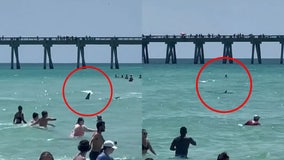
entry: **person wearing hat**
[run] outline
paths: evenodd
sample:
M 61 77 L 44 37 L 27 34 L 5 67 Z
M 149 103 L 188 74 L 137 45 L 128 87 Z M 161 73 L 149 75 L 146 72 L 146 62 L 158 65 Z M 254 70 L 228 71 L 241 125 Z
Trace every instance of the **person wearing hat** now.
M 111 158 L 110 155 L 116 148 L 117 150 L 117 147 L 116 147 L 114 142 L 110 140 L 106 140 L 103 145 L 102 152 L 97 158 L 96 160 L 113 160 L 112 156 Z
M 260 117 L 261 116 L 255 115 L 254 115 L 253 119 L 246 122 L 244 125 L 255 126 L 256 125 L 260 125 L 259 121 Z

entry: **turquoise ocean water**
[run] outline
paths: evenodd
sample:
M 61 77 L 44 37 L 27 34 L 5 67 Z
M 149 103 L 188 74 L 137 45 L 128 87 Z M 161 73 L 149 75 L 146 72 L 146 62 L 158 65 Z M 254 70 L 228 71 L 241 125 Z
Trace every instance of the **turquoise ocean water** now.
M 111 70 L 108 65 L 94 65 L 107 73 L 112 81 L 115 97 L 120 96 L 118 100 L 113 100 L 109 107 L 101 114 L 106 122 L 105 138 L 118 141 L 118 149 L 111 155 L 116 159 L 128 159 L 141 160 L 141 128 L 147 129 L 149 139 L 158 156 L 146 155 L 160 160 L 173 159 L 175 153 L 169 150 L 170 144 L 173 138 L 179 135 L 179 128 L 185 125 L 188 129 L 188 135 L 193 137 L 197 141 L 197 146 L 190 146 L 189 157 L 193 160 L 206 160 L 215 159 L 220 152 L 227 151 L 231 159 L 246 160 L 283 160 L 284 136 L 283 112 L 284 104 L 284 71 L 283 65 L 277 64 L 246 65 L 251 73 L 253 84 L 252 93 L 247 103 L 238 111 L 228 114 L 221 114 L 213 112 L 204 107 L 197 96 L 195 84 L 196 76 L 202 65 L 184 64 L 170 65 L 160 64 L 138 65 L 121 65 L 119 70 Z M 90 139 L 92 133 L 86 133 L 84 137 L 79 139 L 70 139 L 69 135 L 78 117 L 66 107 L 61 95 L 63 82 L 68 73 L 74 69 L 75 65 L 56 64 L 54 70 L 43 70 L 41 64 L 23 65 L 21 70 L 10 70 L 8 65 L 2 64 L 0 68 L 0 136 L 1 140 L 0 151 L 0 160 L 36 160 L 42 151 L 49 150 L 57 160 L 70 160 L 77 152 L 77 145 L 80 139 Z M 199 81 L 199 92 L 204 101 L 211 107 L 221 110 L 230 110 L 241 104 L 248 95 L 249 85 L 248 75 L 238 64 L 209 64 L 201 74 Z M 109 97 L 109 86 L 105 78 L 100 73 L 86 68 L 73 74 L 66 85 L 65 92 L 68 103 L 77 111 L 84 113 L 94 113 L 101 109 L 106 103 Z M 18 105 L 22 105 L 26 120 L 30 120 L 33 112 L 39 112 L 46 109 L 51 117 L 56 117 L 58 121 L 52 122 L 57 127 L 44 130 L 21 125 L 13 125 L 12 120 Z M 254 114 L 260 115 L 262 126 L 254 127 L 241 126 L 241 124 L 252 118 Z M 135 80 L 131 83 L 121 78 L 114 78 L 114 74 L 133 74 Z M 95 128 L 96 117 L 85 117 L 85 123 L 88 127 Z M 95 93 L 88 101 L 84 99 L 86 95 L 85 90 L 91 90 Z M 138 74 L 142 74 L 143 78 L 138 80 Z M 223 94 L 226 89 L 230 94 Z M 223 77 L 226 73 L 228 78 Z

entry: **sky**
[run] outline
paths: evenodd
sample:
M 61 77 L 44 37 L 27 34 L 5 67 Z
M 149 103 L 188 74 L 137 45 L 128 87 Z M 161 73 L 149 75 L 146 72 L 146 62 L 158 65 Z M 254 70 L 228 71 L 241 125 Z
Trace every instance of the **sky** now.
M 236 34 L 240 33 L 245 34 L 280 34 L 284 35 L 284 19 L 280 17 L 284 14 L 284 1 L 280 0 L 266 1 L 268 0 L 155 0 L 27 0 L 23 1 L 15 0 L 0 0 L 0 18 L 1 22 L 0 27 L 0 36 L 87 36 L 140 36 L 144 34 L 158 35 L 163 34 L 168 35 L 184 33 L 191 34 Z M 85 48 L 85 57 L 87 63 L 106 63 L 110 62 L 110 47 L 106 45 L 99 46 L 95 45 L 87 45 Z M 76 63 L 77 50 L 75 46 L 69 46 L 54 46 L 51 48 L 53 63 Z M 43 60 L 43 46 L 23 45 L 19 47 L 20 63 L 41 63 Z M 120 45 L 118 48 L 118 58 L 120 63 L 141 63 L 141 46 Z M 267 58 L 280 58 L 280 43 L 261 43 L 262 57 Z M 233 56 L 236 58 L 251 58 L 251 44 L 247 43 L 233 43 Z M 192 58 L 194 53 L 194 45 L 191 43 L 178 43 L 176 46 L 177 54 L 177 58 Z M 205 53 L 205 58 L 210 58 L 222 56 L 223 46 L 221 43 L 207 43 L 204 45 Z M 150 43 L 149 48 L 150 58 L 164 58 L 166 54 L 166 45 L 163 43 Z M 8 46 L 0 45 L 0 63 L 9 63 L 11 48 Z

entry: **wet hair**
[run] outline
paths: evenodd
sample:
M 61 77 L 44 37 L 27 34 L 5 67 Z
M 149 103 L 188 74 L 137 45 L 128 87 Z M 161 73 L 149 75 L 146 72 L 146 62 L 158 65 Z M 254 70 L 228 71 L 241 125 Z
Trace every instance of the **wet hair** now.
M 43 117 L 49 113 L 46 111 L 42 111 L 41 115 L 42 113 L 42 117 Z
M 229 157 L 226 152 L 223 152 L 218 155 L 217 160 L 229 160 Z
M 78 123 L 85 120 L 81 117 L 80 116 L 77 120 L 77 124 L 80 124 Z
M 99 131 L 99 129 L 100 127 L 106 124 L 105 123 L 104 121 L 100 121 L 98 122 L 97 122 L 96 126 Z
M 254 121 L 257 121 L 261 118 L 258 116 L 254 116 L 254 119 L 253 117 Z
M 42 152 L 40 156 L 39 160 L 45 160 L 46 157 L 50 157 L 52 159 L 50 160 L 54 160 L 53 156 L 50 152 L 46 151 L 44 152 Z
M 37 117 L 38 117 L 38 113 L 34 112 L 32 115 L 33 119 Z
M 185 137 L 183 136 L 185 136 L 187 132 L 187 128 L 183 126 L 183 127 L 180 128 L 180 132 L 181 136 Z
M 102 116 L 98 115 L 97 118 L 97 122 L 102 121 L 103 121 L 102 118 Z
M 91 148 L 91 147 L 88 140 L 82 140 L 79 142 L 78 149 L 80 152 L 88 152 Z
M 23 109 L 21 105 L 19 105 L 18 108 L 18 110 L 22 110 Z
M 147 133 L 146 129 L 142 129 L 142 134 L 147 135 Z

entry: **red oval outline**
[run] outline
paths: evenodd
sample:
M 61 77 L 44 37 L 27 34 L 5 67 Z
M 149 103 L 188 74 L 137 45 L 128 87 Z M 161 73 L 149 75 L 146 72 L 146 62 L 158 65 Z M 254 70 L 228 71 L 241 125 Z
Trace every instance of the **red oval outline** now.
M 62 88 L 62 93 L 63 99 L 67 107 L 74 113 L 80 116 L 95 116 L 102 113 L 103 112 L 108 108 L 112 100 L 113 94 L 113 88 L 112 83 L 110 79 L 107 74 L 100 69 L 96 67 L 92 66 L 83 66 L 76 69 L 75 69 L 68 74 L 64 81 Z M 84 69 L 88 69 L 86 68 L 92 69 L 98 71 L 104 75 L 104 76 L 107 80 L 109 84 L 110 88 L 110 95 L 109 100 L 108 100 L 106 105 L 99 111 L 95 113 L 88 114 L 84 114 L 77 111 L 72 108 L 67 101 L 65 95 L 65 87 L 68 80 L 74 73 L 78 71 Z
M 196 90 L 198 97 L 204 106 L 208 109 L 215 112 L 225 114 L 234 112 L 242 108 L 248 101 L 251 95 L 252 91 L 252 78 L 250 73 L 246 66 L 240 61 L 234 58 L 228 57 L 219 57 L 211 59 L 203 65 L 199 71 L 197 76 L 196 79 Z M 198 89 L 199 83 L 198 85 L 201 72 L 211 63 L 218 60 L 223 60 L 221 59 L 232 60 L 236 62 L 243 67 L 246 72 L 248 75 L 250 83 L 250 87 L 249 92 L 245 100 L 237 107 L 233 109 L 229 110 L 219 110 L 209 106 L 202 98 L 199 92 L 199 87 Z

